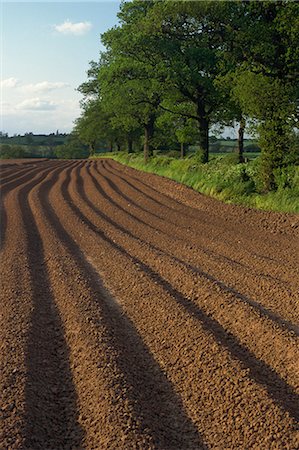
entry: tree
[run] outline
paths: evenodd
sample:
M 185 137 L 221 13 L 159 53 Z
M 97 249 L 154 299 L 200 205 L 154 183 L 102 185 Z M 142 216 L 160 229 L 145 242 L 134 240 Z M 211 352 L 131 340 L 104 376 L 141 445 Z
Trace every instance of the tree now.
M 186 117 L 180 116 L 169 112 L 165 112 L 158 118 L 158 126 L 161 130 L 161 134 L 165 135 L 169 142 L 174 144 L 179 142 L 180 148 L 180 155 L 183 159 L 186 155 L 186 144 L 194 142 L 196 138 L 197 133 L 197 129 L 195 121 Z
M 109 142 L 112 140 L 111 134 L 111 130 L 110 117 L 103 109 L 100 102 L 97 100 L 90 100 L 84 103 L 83 111 L 81 115 L 75 122 L 75 127 L 74 129 L 81 141 L 89 146 L 89 155 L 92 156 L 95 154 L 96 146 L 97 142 L 103 139 Z
M 228 27 L 224 36 L 224 50 L 222 62 L 222 76 L 231 78 L 228 98 L 232 99 L 235 106 L 231 111 L 242 112 L 241 117 L 248 116 L 256 121 L 256 127 L 260 137 L 259 142 L 262 153 L 262 174 L 265 190 L 275 189 L 276 185 L 274 173 L 276 169 L 284 165 L 291 150 L 290 137 L 298 119 L 296 112 L 298 97 L 298 85 L 296 81 L 299 71 L 299 52 L 297 43 L 299 38 L 299 24 L 297 19 L 299 12 L 298 3 L 289 1 L 280 1 L 272 2 L 231 2 L 228 20 Z M 242 140 L 243 130 L 239 129 L 240 141 Z
M 153 4 L 152 2 L 138 2 L 124 3 L 119 14 L 121 25 L 110 30 L 102 35 L 102 40 L 107 49 L 105 61 L 99 71 L 100 91 L 107 109 L 114 112 L 115 119 L 127 134 L 129 141 L 142 125 L 144 132 L 144 157 L 146 161 L 153 155 L 153 143 L 155 124 L 158 114 L 158 108 L 161 101 L 161 81 L 158 68 L 154 63 L 155 59 L 155 54 L 152 41 L 147 39 L 142 28 L 142 21 Z
M 85 98 L 82 106 L 86 108 L 85 121 L 89 115 L 88 104 L 90 100 L 96 101 L 109 118 L 106 127 L 119 147 L 126 138 L 129 151 L 132 151 L 132 139 L 138 138 L 141 126 L 144 131 L 144 155 L 146 160 L 152 155 L 158 119 L 166 112 L 173 114 L 169 120 L 176 124 L 174 133 L 181 144 L 182 155 L 194 123 L 198 124 L 197 140 L 203 152 L 203 162 L 207 162 L 209 157 L 209 128 L 216 123 L 226 124 L 239 123 L 238 140 L 239 161 L 243 162 L 243 148 L 245 121 L 255 121 L 259 132 L 263 158 L 262 163 L 265 189 L 275 189 L 275 170 L 291 159 L 285 155 L 290 154 L 291 144 L 290 137 L 297 122 L 296 108 L 298 99 L 298 85 L 296 81 L 299 70 L 298 27 L 298 3 L 290 1 L 265 2 L 247 1 L 226 2 L 204 1 L 199 2 L 147 1 L 122 2 L 118 16 L 119 24 L 102 35 L 102 41 L 107 50 L 101 54 L 99 62 L 92 62 L 88 73 L 89 79 L 79 87 Z
M 207 162 L 209 158 L 209 129 L 214 120 L 215 113 L 219 107 L 222 99 L 214 82 L 218 72 L 218 62 L 222 57 L 220 36 L 214 26 L 217 22 L 222 30 L 222 17 L 224 9 L 222 2 L 157 2 L 152 10 L 150 10 L 147 19 L 147 31 L 149 35 L 155 34 L 157 40 L 156 49 L 160 56 L 160 60 L 168 80 L 170 88 L 166 90 L 161 107 L 183 117 L 196 120 L 198 127 L 198 141 L 203 153 L 203 162 Z
M 88 150 L 87 146 L 82 143 L 79 138 L 78 134 L 74 130 L 68 137 L 65 144 L 56 147 L 54 151 L 56 157 L 64 159 L 79 159 L 88 157 Z
M 25 133 L 26 139 L 26 145 L 32 145 L 34 144 L 33 133 L 31 132 L 27 133 Z
M 282 167 L 289 162 L 288 154 L 292 151 L 291 144 L 291 138 L 293 129 L 297 121 L 295 116 L 296 110 L 295 94 L 292 86 L 277 79 L 273 79 L 260 74 L 249 72 L 245 72 L 239 75 L 237 84 L 235 90 L 239 97 L 245 111 L 258 120 L 257 125 L 257 129 L 259 133 L 259 142 L 262 152 L 262 176 L 265 189 L 270 190 L 276 189 L 276 185 L 274 173 L 276 169 Z

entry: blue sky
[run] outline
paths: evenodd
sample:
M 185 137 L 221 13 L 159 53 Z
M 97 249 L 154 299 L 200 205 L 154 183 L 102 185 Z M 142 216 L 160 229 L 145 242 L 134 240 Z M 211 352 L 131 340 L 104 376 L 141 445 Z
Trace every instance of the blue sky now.
M 58 130 L 66 132 L 72 130 L 73 120 L 80 114 L 79 105 L 80 95 L 75 89 L 85 80 L 89 61 L 98 59 L 99 53 L 103 48 L 100 43 L 100 34 L 116 24 L 119 1 L 106 1 L 92 2 L 18 2 L 6 1 L 1 3 L 1 20 L 2 24 L 1 49 L 2 56 L 1 67 L 1 130 L 10 134 L 27 132 L 48 133 Z

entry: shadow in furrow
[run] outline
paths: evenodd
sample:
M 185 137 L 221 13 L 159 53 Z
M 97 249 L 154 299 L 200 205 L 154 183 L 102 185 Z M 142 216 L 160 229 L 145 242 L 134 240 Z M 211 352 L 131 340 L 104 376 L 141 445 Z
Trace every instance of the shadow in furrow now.
M 122 192 L 118 187 L 111 179 L 111 178 L 106 177 L 96 166 L 96 169 L 95 169 L 100 176 L 104 178 L 111 188 L 112 189 L 120 196 L 130 204 L 134 206 L 145 213 L 163 222 L 165 222 L 165 218 L 151 211 L 138 203 L 134 201 L 132 197 L 129 197 Z M 116 177 L 113 173 L 109 171 L 102 164 L 102 169 L 104 169 L 108 174 L 113 176 Z M 144 195 L 142 196 L 146 197 L 146 195 L 142 193 L 139 194 Z M 139 191 L 135 188 L 134 189 L 139 193 Z M 169 221 L 172 225 L 173 225 L 173 223 Z
M 254 309 L 262 316 L 276 323 L 280 327 L 295 334 L 295 335 L 299 336 L 299 327 L 296 325 L 276 314 L 272 311 L 266 308 L 259 303 L 248 297 L 242 294 L 235 289 L 227 285 L 223 282 L 217 279 L 208 273 L 198 268 L 193 266 L 174 256 L 168 255 L 175 261 L 183 265 L 194 273 L 199 275 L 219 287 L 223 291 L 236 297 L 236 298 L 249 305 Z
M 8 172 L 3 173 L 3 172 L 0 167 L 0 174 L 1 174 L 0 178 L 1 184 L 5 183 L 11 180 L 15 179 L 25 173 L 29 173 L 29 172 L 38 168 L 39 167 L 40 168 L 48 166 L 54 162 L 46 162 L 46 164 L 43 160 L 43 163 L 37 165 L 34 163 L 27 164 L 23 165 L 17 165 L 17 167 L 13 166 Z M 57 160 L 56 163 L 57 165 Z
M 125 380 L 125 386 L 130 386 L 126 393 L 118 392 L 130 401 L 134 409 L 135 426 L 140 430 L 150 434 L 156 449 L 164 450 L 171 449 L 203 449 L 207 448 L 193 423 L 184 411 L 184 407 L 181 400 L 144 343 L 132 321 L 126 316 L 121 308 L 104 288 L 98 274 L 93 266 L 88 262 L 80 249 L 69 233 L 65 230 L 49 200 L 49 195 L 53 182 L 49 181 L 42 186 L 39 194 L 46 219 L 77 264 L 83 276 L 94 293 L 94 301 L 97 301 L 105 322 L 109 331 L 111 346 L 117 350 L 117 364 Z M 64 192 L 67 202 L 71 202 L 67 188 Z M 69 169 L 67 179 L 63 181 L 64 187 L 69 181 Z M 102 294 L 99 300 L 99 290 Z M 78 210 L 77 205 L 73 207 Z
M 104 178 L 107 182 L 113 191 L 125 200 L 136 207 L 136 208 L 153 217 L 163 222 L 168 225 L 169 225 L 176 227 L 179 226 L 173 222 L 158 215 L 147 209 L 135 202 L 132 198 L 125 195 L 112 180 L 107 177 L 99 170 L 96 165 L 95 169 L 99 176 Z M 213 252 L 209 250 L 201 248 L 196 242 L 196 248 L 197 248 L 205 253 L 210 256 L 216 256 L 220 259 L 222 257 L 228 259 L 230 259 L 222 255 L 217 255 Z M 160 228 L 154 227 L 153 225 L 149 225 L 147 222 L 141 221 L 141 222 L 145 224 L 154 230 L 164 235 L 168 238 L 170 238 L 170 236 Z M 125 180 L 112 172 L 107 170 L 103 163 L 101 167 L 113 176 L 120 178 Z M 179 236 L 175 235 L 175 239 L 180 241 L 186 244 L 186 238 L 184 239 L 180 238 Z M 141 220 L 134 215 L 130 213 L 135 220 L 136 217 L 139 221 Z M 241 264 L 233 260 L 231 261 L 236 264 Z M 192 244 L 194 243 L 192 240 Z
M 299 412 L 297 407 L 299 399 L 298 395 L 293 388 L 286 383 L 273 368 L 269 366 L 261 360 L 257 359 L 253 353 L 243 345 L 239 341 L 234 335 L 224 329 L 221 324 L 214 319 L 193 303 L 176 289 L 149 266 L 144 263 L 139 259 L 128 252 L 121 246 L 108 237 L 105 232 L 96 227 L 79 209 L 72 200 L 67 190 L 64 190 L 64 198 L 77 217 L 90 228 L 97 235 L 131 261 L 146 273 L 150 279 L 160 286 L 166 292 L 182 307 L 192 316 L 198 320 L 205 331 L 209 333 L 236 359 L 241 362 L 243 366 L 249 370 L 248 376 L 254 381 L 264 387 L 267 391 L 270 397 L 296 420 L 299 420 Z
M 142 239 L 138 238 L 134 235 L 128 230 L 116 222 L 107 215 L 93 204 L 90 200 L 86 194 L 84 189 L 82 177 L 79 172 L 80 168 L 76 168 L 76 172 L 78 191 L 80 195 L 85 202 L 96 214 L 119 230 L 133 238 L 138 240 L 143 243 L 146 243 Z M 96 187 L 98 191 L 109 203 L 114 204 L 117 208 L 122 210 L 126 213 L 130 215 L 127 211 L 118 206 L 105 192 L 93 176 L 89 173 L 91 180 Z M 63 195 L 67 193 L 67 186 L 70 181 L 70 176 L 71 175 L 67 174 L 67 178 L 62 186 Z M 135 217 L 133 216 L 133 217 L 135 221 Z
M 132 218 L 133 220 L 138 222 L 150 228 L 154 231 L 156 232 L 157 231 L 163 233 L 157 228 L 144 221 L 138 217 L 134 214 L 124 208 L 120 205 L 108 195 L 102 187 L 97 180 L 92 174 L 89 167 L 88 166 L 87 171 L 87 172 L 91 179 L 97 191 L 108 201 L 118 209 L 120 210 Z M 96 169 L 96 170 L 98 174 L 99 175 L 104 178 L 111 188 L 111 189 L 115 191 L 115 190 L 112 186 L 109 179 L 107 178 Z M 123 194 L 124 193 L 117 192 L 118 194 L 131 204 L 134 204 L 131 199 Z M 136 207 L 138 207 L 137 204 Z
M 0 181 L 1 185 L 2 185 L 7 182 L 16 178 L 16 177 L 20 176 L 25 172 L 29 170 L 28 168 L 21 168 L 17 170 L 15 169 L 14 171 L 10 172 L 7 174 L 1 174 Z M 33 169 L 31 168 L 30 168 L 31 170 Z
M 20 191 L 19 198 L 21 213 L 28 240 L 28 260 L 31 274 L 32 286 L 33 309 L 31 317 L 31 326 L 28 336 L 28 343 L 26 355 L 27 378 L 25 390 L 25 426 L 24 430 L 25 438 L 24 448 L 29 449 L 54 450 L 61 449 L 82 448 L 83 432 L 77 421 L 76 394 L 69 365 L 69 350 L 64 335 L 63 325 L 52 294 L 51 287 L 45 261 L 45 256 L 41 236 L 33 215 L 29 202 L 28 195 L 36 183 L 32 183 Z
M 162 193 L 156 189 L 151 185 L 148 184 L 136 177 L 131 174 L 127 175 L 133 180 L 135 180 L 146 188 L 156 193 L 160 196 L 163 196 L 167 201 L 171 201 L 172 202 L 178 206 L 185 206 L 178 202 L 172 197 L 164 193 Z M 113 166 L 115 166 L 115 162 L 112 158 L 110 161 L 111 162 L 109 165 L 109 160 L 105 160 L 106 163 L 111 169 L 120 174 L 122 174 L 122 172 L 117 168 Z M 130 167 L 130 169 L 135 170 L 137 169 L 135 169 Z
M 34 167 L 32 169 L 31 167 L 28 169 L 22 169 L 22 172 L 16 176 L 12 177 L 6 182 L 1 183 L 1 192 L 6 192 L 10 188 L 15 186 L 21 182 L 25 180 L 25 181 L 35 173 L 41 172 L 40 171 L 40 167 L 39 169 Z
M 106 193 L 102 192 L 103 190 L 97 181 L 96 189 L 107 199 L 117 207 L 137 221 L 166 236 L 168 239 L 175 236 L 175 239 L 181 242 L 185 245 L 188 241 L 199 250 L 214 260 L 222 262 L 224 261 L 241 268 L 242 269 L 253 270 L 251 266 L 242 263 L 222 254 L 217 254 L 216 252 L 201 246 L 192 238 L 187 240 L 187 234 L 185 239 L 180 238 L 177 234 L 173 233 L 171 236 L 159 228 L 145 222 L 132 213 L 127 211 L 110 198 Z M 116 184 L 102 173 L 96 165 L 95 169 L 98 175 L 106 180 L 112 190 L 130 204 L 134 205 L 136 208 L 154 217 L 175 227 L 179 227 L 175 223 L 166 218 L 162 218 L 133 201 L 134 200 L 127 196 L 118 188 Z M 258 276 L 276 283 L 288 288 L 289 284 L 269 274 L 255 271 Z M 107 170 L 103 164 L 102 169 Z M 106 171 L 116 177 L 112 172 Z M 89 174 L 94 178 L 90 171 Z
M 169 210 L 173 215 L 174 213 L 175 221 L 171 220 L 169 216 L 165 216 L 164 211 L 158 214 L 155 213 L 145 208 L 131 199 L 131 203 L 138 208 L 142 210 L 146 213 L 158 219 L 166 224 L 169 224 L 177 229 L 186 230 L 185 237 L 190 239 L 190 233 L 193 235 L 192 240 L 200 235 L 192 225 L 192 220 L 196 225 L 200 224 L 211 225 L 203 216 L 195 218 L 183 213 L 183 218 L 190 217 L 190 221 L 188 225 L 181 223 L 180 218 L 183 212 L 173 208 L 162 203 L 159 206 L 163 208 L 163 210 Z M 108 170 L 106 166 L 103 162 L 101 165 L 104 170 L 109 174 L 117 178 L 127 185 L 132 189 L 139 195 L 143 197 L 147 200 L 153 201 L 156 203 L 158 202 L 155 200 L 145 192 L 139 189 L 131 183 L 123 176 L 116 174 L 111 170 Z M 223 228 L 214 223 L 213 222 L 213 228 L 219 228 L 223 233 Z M 102 173 L 97 170 L 100 175 L 103 176 Z M 117 189 L 120 194 L 121 191 Z
M 148 199 L 155 203 L 160 207 L 162 207 L 175 212 L 176 213 L 180 212 L 179 211 L 174 209 L 174 208 L 159 201 L 149 194 L 140 189 L 133 184 L 127 179 L 123 176 L 120 175 L 120 172 L 113 168 L 108 164 L 105 162 L 106 163 L 102 162 L 102 166 L 107 172 L 112 174 L 112 175 L 116 176 L 133 189 L 140 194 L 144 196 Z M 116 170 L 118 173 L 113 172 L 113 170 Z M 109 169 L 107 167 L 108 165 Z
M 78 193 L 82 199 L 89 207 L 93 211 L 100 217 L 128 236 L 162 255 L 166 256 L 169 258 L 185 267 L 192 272 L 199 275 L 203 278 L 217 286 L 223 291 L 234 296 L 242 302 L 249 305 L 261 315 L 274 322 L 280 327 L 297 335 L 299 335 L 299 327 L 289 321 L 286 320 L 247 296 L 242 294 L 235 289 L 216 278 L 210 274 L 188 263 L 158 247 L 153 244 L 146 241 L 135 235 L 109 217 L 93 204 L 88 197 L 85 191 L 82 177 L 79 172 L 79 167 L 76 169 Z M 69 176 L 68 174 L 62 189 L 63 193 L 65 193 L 67 184 L 69 181 Z M 102 190 L 98 182 L 94 179 L 92 174 L 88 171 L 94 183 L 98 184 L 100 193 L 102 194 Z M 105 198 L 112 203 L 112 199 L 105 193 Z M 127 214 L 126 210 L 123 211 Z
M 161 205 L 158 205 L 163 208 L 163 212 L 157 214 L 147 210 L 135 203 L 136 206 L 153 216 L 154 216 L 166 223 L 170 224 L 177 229 L 186 230 L 186 239 L 190 237 L 190 233 L 192 240 L 197 237 L 202 238 L 202 235 L 198 232 L 196 227 L 199 225 L 203 225 L 211 227 L 211 223 L 215 230 L 218 229 L 219 233 L 213 238 L 222 243 L 223 241 L 220 237 L 223 233 L 224 228 L 215 221 L 211 222 L 211 218 L 208 220 L 206 219 L 207 215 L 202 213 L 198 210 L 194 210 L 193 208 L 187 207 L 180 203 L 176 202 L 176 203 L 180 208 L 177 209 L 161 202 L 159 202 L 147 193 L 137 187 L 129 181 L 124 175 L 122 176 L 118 170 L 116 175 L 113 169 L 109 171 L 103 161 L 101 166 L 110 174 L 115 177 L 116 177 L 146 199 Z M 169 211 L 174 220 L 164 214 L 165 209 Z M 182 216 L 184 219 L 189 218 L 190 220 L 189 224 L 182 223 Z M 196 213 L 196 218 L 186 212 L 191 210 Z M 130 178 L 130 175 L 126 176 Z
M 107 177 L 99 170 L 96 165 L 95 169 L 97 173 L 101 178 L 105 179 L 108 184 L 113 191 L 130 204 L 136 207 L 140 211 L 149 215 L 163 222 L 167 225 L 169 224 L 175 226 L 172 222 L 168 221 L 152 212 L 152 211 L 148 210 L 134 201 L 131 197 L 126 196 L 116 185 L 114 182 Z M 139 218 L 135 214 L 127 212 L 125 209 L 118 206 L 120 210 L 121 209 L 128 214 L 134 219 L 150 228 L 154 231 L 164 235 L 168 238 L 171 237 L 159 227 L 154 226 L 148 222 L 146 222 Z M 97 185 L 96 187 L 99 193 L 102 193 L 103 189 L 97 181 Z M 186 240 L 183 239 L 175 235 L 175 239 L 180 241 L 186 245 Z M 111 198 L 106 194 L 102 195 L 112 203 Z M 92 174 L 90 175 L 95 179 Z
M 252 253 L 253 256 L 258 258 L 262 260 L 270 261 L 270 263 L 275 263 L 275 265 L 281 267 L 283 261 L 277 258 L 272 257 L 274 256 L 269 257 L 271 256 L 261 255 L 257 253 L 253 252 Z
M 1 164 L 1 160 L 0 162 L 0 175 L 6 175 L 12 173 L 13 173 L 13 167 L 15 166 L 12 166 Z
M 176 200 L 172 197 L 157 190 L 152 186 L 147 185 L 146 183 L 128 173 L 124 174 L 118 169 L 114 167 L 106 161 L 102 161 L 102 166 L 106 171 L 122 180 L 125 183 L 140 194 L 158 205 L 164 209 L 166 209 L 177 216 L 181 215 L 185 218 L 189 218 L 189 219 L 197 224 L 199 223 L 203 223 L 209 226 L 211 225 L 211 220 L 207 220 L 207 216 L 199 210 L 180 202 Z M 163 201 L 156 198 L 149 194 L 149 193 L 133 184 L 129 179 L 135 181 L 154 193 L 153 195 L 157 195 L 160 199 L 163 198 Z M 213 223 L 214 228 L 222 229 L 222 227 L 214 222 Z M 188 227 L 184 227 L 181 223 L 180 226 L 188 229 Z M 169 205 L 170 202 L 174 206 Z M 203 194 L 198 193 L 199 196 Z M 106 169 L 108 165 L 109 169 Z M 155 176 L 158 174 L 152 174 Z M 175 222 L 174 224 L 178 226 Z
M 42 163 L 43 163 L 50 160 L 46 158 L 44 159 L 30 159 L 27 161 L 20 162 L 15 160 L 12 160 L 15 162 L 11 162 L 7 164 L 3 163 L 2 164 L 0 160 L 0 171 L 1 173 L 4 168 L 5 172 L 7 170 L 14 170 L 17 165 L 18 169 L 20 167 L 33 164 Z
M 49 165 L 45 167 L 44 166 L 31 169 L 27 171 L 19 177 L 10 181 L 7 183 L 0 186 L 0 195 L 3 196 L 13 189 L 19 186 L 27 181 L 29 181 L 35 176 L 42 174 L 42 172 L 49 170 Z M 52 165 L 52 169 L 58 166 L 58 162 L 50 164 Z
M 34 186 L 33 180 L 33 176 L 36 184 L 39 180 L 38 176 L 42 177 L 42 176 L 46 177 L 48 173 L 56 167 L 57 167 L 57 163 L 51 168 L 45 168 L 40 172 L 40 168 L 34 170 L 33 174 L 30 170 L 30 173 L 26 173 L 26 176 L 22 177 L 21 184 L 19 179 L 15 180 L 7 186 L 0 188 L 0 250 L 3 250 L 7 229 L 7 215 L 6 208 L 4 203 L 4 199 L 7 194 L 14 189 L 15 189 L 28 182 L 29 182 L 30 186 Z
M 7 213 L 2 198 L 0 198 L 0 249 L 4 248 L 3 247 L 5 236 L 6 231 L 7 227 Z
M 189 217 L 191 221 L 195 221 L 195 223 L 202 223 L 208 226 L 212 225 L 214 229 L 218 228 L 221 233 L 223 230 L 223 225 L 217 224 L 215 220 L 211 221 L 211 214 L 209 214 L 210 219 L 206 220 L 207 214 L 203 215 L 199 210 L 190 206 L 184 204 L 163 193 L 160 192 L 151 186 L 143 182 L 139 179 L 129 174 L 125 174 L 121 171 L 114 167 L 116 161 L 112 160 L 109 160 L 110 164 L 109 165 L 108 160 L 102 160 L 101 164 L 107 171 L 121 179 L 124 182 L 129 185 L 138 192 L 146 197 L 155 201 L 155 199 L 151 196 L 135 186 L 134 184 L 127 180 L 126 176 L 129 178 L 138 182 L 154 192 L 160 197 L 164 197 L 165 199 L 173 202 L 176 207 L 172 207 L 165 203 L 159 202 L 162 206 L 170 211 L 172 210 L 179 217 L 182 213 L 184 217 Z M 253 253 L 251 250 L 248 250 L 250 254 L 257 256 L 261 259 L 275 261 L 281 266 L 282 261 L 274 258 L 263 255 Z M 133 168 L 129 167 L 129 169 L 134 170 L 138 172 L 138 170 Z M 183 228 L 189 230 L 188 226 L 187 228 L 182 225 Z M 152 175 L 157 176 L 157 173 Z M 218 216 L 212 215 L 216 218 Z M 286 260 L 285 262 L 287 265 L 288 263 Z M 109 169 L 106 169 L 108 165 Z M 198 191 L 198 195 L 201 195 Z

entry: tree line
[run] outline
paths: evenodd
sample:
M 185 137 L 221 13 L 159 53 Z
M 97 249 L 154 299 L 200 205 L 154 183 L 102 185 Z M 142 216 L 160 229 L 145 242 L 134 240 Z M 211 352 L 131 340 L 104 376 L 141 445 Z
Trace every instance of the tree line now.
M 23 135 L 16 135 L 10 136 L 6 133 L 0 131 L 0 158 L 17 158 L 40 157 L 55 158 L 56 156 L 55 152 L 58 147 L 65 144 L 68 139 L 68 134 L 64 133 L 60 133 L 57 129 L 56 133 L 44 134 L 35 134 L 31 132 L 27 132 Z
M 298 157 L 298 145 L 296 141 L 296 128 L 298 124 L 298 87 L 297 78 L 299 71 L 298 27 L 299 3 L 291 1 L 184 1 L 152 0 L 146 1 L 135 0 L 121 4 L 118 15 L 119 23 L 100 36 L 106 50 L 100 53 L 99 60 L 90 62 L 87 80 L 77 88 L 83 95 L 81 116 L 76 120 L 74 131 L 94 154 L 97 140 L 105 140 L 108 147 L 126 145 L 130 153 L 142 135 L 145 161 L 152 157 L 157 137 L 180 142 L 181 156 L 185 156 L 186 143 L 197 143 L 200 149 L 199 156 L 203 164 L 209 161 L 209 132 L 215 124 L 226 126 L 238 124 L 238 159 L 243 163 L 244 133 L 248 126 L 257 132 L 259 145 L 262 152 L 261 163 L 261 174 L 265 190 L 276 190 L 274 170 L 295 162 Z

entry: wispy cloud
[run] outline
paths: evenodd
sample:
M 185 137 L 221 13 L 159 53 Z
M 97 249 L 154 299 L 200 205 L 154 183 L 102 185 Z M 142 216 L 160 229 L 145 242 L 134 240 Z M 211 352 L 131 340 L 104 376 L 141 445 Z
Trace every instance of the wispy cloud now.
M 26 92 L 37 92 L 44 93 L 52 91 L 57 89 L 61 89 L 70 87 L 71 86 L 67 83 L 61 82 L 54 82 L 44 81 L 39 83 L 31 84 L 26 84 L 22 86 L 22 90 Z
M 20 80 L 11 76 L 10 78 L 4 79 L 0 81 L 0 87 L 4 89 L 8 89 L 17 88 L 24 93 L 30 92 L 39 93 L 45 93 L 59 89 L 69 88 L 71 84 L 63 82 L 56 82 L 44 81 L 36 83 L 32 83 L 26 84 Z
M 0 84 L 1 88 L 12 88 L 17 87 L 20 83 L 21 82 L 17 79 L 13 77 L 12 77 L 5 79 L 1 80 Z
M 0 111 L 2 118 L 1 128 L 6 131 L 11 135 L 15 133 L 22 133 L 30 131 L 38 133 L 41 132 L 52 132 L 57 129 L 69 132 L 72 128 L 74 119 L 79 116 L 80 112 L 79 104 L 80 94 L 74 91 L 71 84 L 61 81 L 46 80 L 37 82 L 28 80 L 26 81 L 12 77 L 1 80 L 1 84 L 2 88 L 0 104 Z
M 52 101 L 47 100 L 37 97 L 35 98 L 27 99 L 16 105 L 16 109 L 20 110 L 33 111 L 47 111 L 57 109 L 58 105 Z
M 77 36 L 86 34 L 92 28 L 92 24 L 91 23 L 86 21 L 82 22 L 74 23 L 67 19 L 66 21 L 61 24 L 57 25 L 54 26 L 54 29 L 58 32 L 67 35 L 77 35 Z

